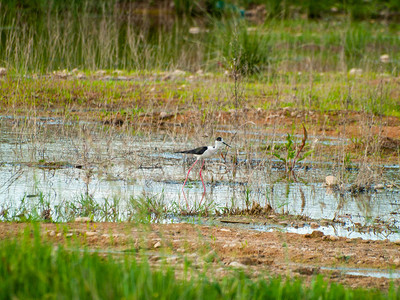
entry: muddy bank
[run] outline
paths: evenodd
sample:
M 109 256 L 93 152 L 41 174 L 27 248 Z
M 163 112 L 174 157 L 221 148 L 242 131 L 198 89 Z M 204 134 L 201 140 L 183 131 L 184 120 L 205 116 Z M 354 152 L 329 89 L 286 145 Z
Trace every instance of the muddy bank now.
M 97 250 L 102 254 L 124 255 L 128 253 L 146 255 L 152 264 L 160 265 L 164 259 L 176 266 L 179 273 L 185 259 L 191 260 L 191 267 L 194 271 L 207 269 L 210 275 L 221 276 L 237 268 L 243 269 L 252 276 L 265 276 L 278 275 L 304 278 L 307 282 L 317 274 L 322 274 L 326 279 L 353 287 L 372 287 L 386 290 L 391 282 L 400 284 L 400 243 L 396 242 L 352 239 L 324 235 L 318 231 L 304 235 L 274 231 L 270 232 L 261 232 L 224 227 L 192 225 L 193 224 L 137 225 L 130 223 L 71 223 L 63 224 L 41 223 L 40 227 L 44 238 L 55 244 L 62 243 L 72 250 L 83 247 Z M 24 223 L 0 223 L 0 239 L 12 238 L 21 233 L 28 225 Z

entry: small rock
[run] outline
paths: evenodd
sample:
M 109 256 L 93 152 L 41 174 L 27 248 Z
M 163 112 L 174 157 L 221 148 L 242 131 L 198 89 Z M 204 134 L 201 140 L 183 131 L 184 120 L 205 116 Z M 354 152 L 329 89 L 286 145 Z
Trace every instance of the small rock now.
M 329 225 L 329 221 L 325 220 L 321 220 L 320 223 L 321 226 L 328 226 Z
M 172 75 L 177 76 L 181 76 L 186 74 L 186 72 L 178 69 L 174 70 L 172 73 Z
M 393 260 L 393 263 L 398 266 L 399 264 L 400 266 L 400 258 L 397 258 Z
M 76 76 L 77 79 L 86 79 L 86 75 L 83 73 L 78 73 Z
M 286 226 L 288 225 L 288 221 L 284 220 L 282 221 L 281 222 L 280 220 L 279 225 Z
M 383 63 L 388 63 L 390 62 L 390 58 L 388 54 L 384 54 L 380 56 L 380 61 Z
M 245 265 L 257 265 L 259 262 L 259 260 L 255 258 L 249 257 L 245 257 L 241 259 L 241 263 Z
M 88 217 L 76 217 L 74 221 L 78 223 L 79 222 L 83 222 L 81 223 L 87 222 L 91 222 L 91 219 Z
M 97 75 L 98 75 L 102 76 L 106 74 L 106 71 L 102 70 L 99 70 L 94 73 Z
M 353 68 L 349 70 L 349 75 L 362 75 L 363 70 L 360 68 Z
M 51 231 L 49 231 L 48 234 L 51 238 L 52 237 L 56 235 L 55 231 L 53 230 Z
M 97 232 L 89 231 L 85 233 L 87 237 L 96 236 L 97 234 Z
M 247 32 L 253 32 L 259 30 L 255 27 L 247 27 Z
M 117 237 L 122 237 L 122 238 L 126 236 L 124 233 L 116 233 L 111 236 L 115 237 L 119 238 Z
M 338 179 L 334 176 L 330 175 L 325 178 L 325 182 L 327 186 L 334 186 L 338 185 Z
M 5 76 L 7 73 L 7 69 L 3 67 L 0 67 L 0 76 Z
M 317 238 L 322 237 L 324 236 L 323 232 L 319 231 L 314 231 L 310 234 L 305 234 L 305 237 L 308 238 Z
M 73 236 L 73 233 L 67 233 L 65 236 L 68 238 Z
M 160 242 L 156 242 L 158 243 L 155 243 L 153 247 L 156 249 L 161 247 L 161 243 Z
M 163 119 L 167 117 L 168 115 L 168 113 L 164 111 L 162 111 L 159 116 L 162 120 Z
M 192 34 L 194 34 L 195 35 L 200 33 L 201 31 L 202 30 L 198 27 L 192 27 L 189 29 L 189 33 Z
M 375 187 L 375 189 L 383 189 L 386 187 L 382 184 L 377 184 L 373 187 Z
M 396 240 L 395 239 L 394 244 L 399 245 L 400 245 L 400 240 Z
M 328 237 L 330 241 L 338 241 L 339 239 L 339 237 L 335 236 L 329 235 L 329 237 Z
M 230 263 L 229 266 L 234 267 L 241 268 L 245 267 L 245 265 L 235 261 L 234 261 Z
M 220 231 L 227 232 L 231 232 L 231 230 L 226 228 L 222 228 L 218 230 Z
M 228 243 L 230 244 L 226 244 L 222 247 L 225 248 L 234 248 L 238 246 L 238 244 L 236 243 Z
M 317 223 L 313 222 L 311 224 L 310 222 L 310 227 L 313 229 L 319 228 L 321 226 Z
M 64 79 L 68 77 L 71 74 L 65 69 L 61 71 L 53 71 L 53 75 L 60 78 Z

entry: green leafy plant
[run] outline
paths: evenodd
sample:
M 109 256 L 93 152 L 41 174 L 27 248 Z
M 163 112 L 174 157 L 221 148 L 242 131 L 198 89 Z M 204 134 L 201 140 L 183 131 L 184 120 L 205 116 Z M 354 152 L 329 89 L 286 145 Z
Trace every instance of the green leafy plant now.
M 286 156 L 284 157 L 282 156 L 276 151 L 272 153 L 272 154 L 285 164 L 285 171 L 286 175 L 290 178 L 295 177 L 294 173 L 294 169 L 297 163 L 303 160 L 311 154 L 312 150 L 306 152 L 301 155 L 301 153 L 304 148 L 306 144 L 307 137 L 308 137 L 306 128 L 303 123 L 303 138 L 301 143 L 298 148 L 295 142 L 294 143 L 293 135 L 288 133 L 286 139 Z

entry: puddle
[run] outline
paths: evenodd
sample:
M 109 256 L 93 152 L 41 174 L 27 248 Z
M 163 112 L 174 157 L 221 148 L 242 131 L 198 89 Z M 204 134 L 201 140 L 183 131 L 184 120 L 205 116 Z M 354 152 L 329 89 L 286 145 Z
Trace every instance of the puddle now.
M 337 268 L 329 267 L 321 267 L 321 270 L 334 271 L 338 271 L 347 275 L 361 276 L 378 278 L 399 279 L 400 277 L 400 271 L 396 270 L 386 270 L 367 268 L 353 268 L 335 267 Z
M 5 212 L 10 217 L 34 211 L 39 215 L 41 210 L 51 207 L 53 220 L 63 221 L 75 214 L 85 215 L 88 203 L 97 209 L 93 216 L 97 220 L 125 220 L 130 218 L 136 204 L 132 199 L 146 198 L 163 205 L 170 210 L 186 205 L 181 190 L 188 168 L 195 160 L 173 152 L 177 150 L 199 146 L 178 143 L 179 135 L 155 133 L 138 133 L 134 135 L 114 130 L 97 123 L 84 122 L 76 124 L 52 118 L 42 118 L 36 121 L 0 116 L 0 220 L 5 218 Z M 400 203 L 399 190 L 395 188 L 353 196 L 348 192 L 340 194 L 326 189 L 323 184 L 325 176 L 337 173 L 336 164 L 308 160 L 295 171 L 304 183 L 288 183 L 283 180 L 283 168 L 279 161 L 271 159 L 265 152 L 245 150 L 247 146 L 242 138 L 242 144 L 234 143 L 230 153 L 240 149 L 236 168 L 229 160 L 226 164 L 218 157 L 207 160 L 203 174 L 207 190 L 205 201 L 209 211 L 220 210 L 233 207 L 243 208 L 256 201 L 263 205 L 270 204 L 277 213 L 305 216 L 314 219 L 336 220 L 340 222 L 335 227 L 323 226 L 317 229 L 327 234 L 350 237 L 398 240 L 400 236 L 398 230 L 400 218 L 399 213 Z M 202 197 L 203 188 L 197 174 L 199 169 L 194 168 L 185 189 L 185 194 L 191 205 L 199 203 Z M 399 165 L 389 165 L 382 168 L 383 178 L 389 178 L 396 186 L 400 184 Z M 271 134 L 258 129 L 241 133 L 262 141 L 268 140 Z M 308 233 L 314 231 L 308 226 L 294 228 L 289 225 L 278 229 L 291 232 Z M 320 143 L 342 143 L 337 138 L 317 138 Z M 348 171 L 350 177 L 357 175 L 358 169 Z M 377 224 L 380 232 L 370 230 L 371 226 Z M 216 132 L 228 132 L 227 127 L 220 127 Z M 257 230 L 272 230 L 258 224 Z M 276 140 L 285 139 L 283 135 L 276 136 Z
M 342 224 L 335 224 L 331 226 L 320 226 L 317 228 L 312 228 L 308 223 L 302 227 L 298 228 L 291 226 L 284 227 L 284 226 L 258 225 L 249 226 L 249 228 L 261 231 L 269 231 L 276 230 L 285 231 L 293 233 L 304 234 L 311 234 L 312 232 L 317 230 L 322 232 L 326 235 L 338 236 L 350 238 L 358 238 L 370 240 L 383 240 L 388 239 L 394 241 L 399 238 L 399 233 L 387 230 L 380 231 L 375 229 L 366 230 L 365 232 L 361 232 L 357 231 L 357 229 L 350 225 Z

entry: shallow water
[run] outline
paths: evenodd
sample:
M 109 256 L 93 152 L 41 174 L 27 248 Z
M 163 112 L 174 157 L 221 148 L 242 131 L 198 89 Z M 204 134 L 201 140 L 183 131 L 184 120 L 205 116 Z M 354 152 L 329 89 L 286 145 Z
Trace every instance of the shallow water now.
M 339 271 L 343 273 L 348 275 L 361 276 L 369 277 L 382 278 L 395 279 L 399 279 L 400 277 L 400 272 L 397 270 L 374 269 L 372 268 L 351 268 L 339 267 L 335 268 L 327 267 L 321 267 L 322 270 L 337 271 Z
M 53 220 L 65 221 L 72 213 L 85 215 L 88 196 L 102 211 L 92 217 L 99 220 L 108 220 L 112 206 L 119 208 L 112 212 L 112 218 L 122 220 L 129 218 L 134 204 L 130 199 L 150 198 L 173 210 L 187 206 L 181 190 L 187 171 L 194 159 L 173 152 L 199 146 L 194 144 L 183 144 L 180 136 L 157 133 L 140 133 L 132 134 L 93 123 L 67 123 L 54 118 L 29 119 L 4 117 L 0 119 L 1 128 L 0 159 L 0 211 L 7 211 L 8 217 L 40 211 L 51 207 Z M 325 176 L 335 174 L 337 166 L 332 163 L 307 160 L 296 171 L 298 182 L 291 183 L 284 179 L 283 166 L 258 148 L 247 148 L 246 142 L 233 142 L 225 161 L 218 157 L 207 160 L 203 176 L 206 183 L 207 193 L 203 202 L 210 211 L 233 207 L 244 208 L 257 200 L 262 206 L 270 204 L 277 213 L 286 213 L 305 216 L 315 219 L 334 219 L 340 221 L 336 226 L 318 228 L 327 234 L 374 239 L 400 239 L 400 234 L 396 229 L 399 224 L 399 190 L 388 188 L 355 196 L 348 192 L 339 193 L 326 188 L 323 183 Z M 202 200 L 203 188 L 198 176 L 199 166 L 193 170 L 184 192 L 191 207 Z M 244 135 L 256 145 L 264 145 L 271 137 L 270 133 L 257 129 L 235 133 Z M 400 183 L 398 165 L 382 166 L 382 177 L 396 184 Z M 332 137 L 315 137 L 315 143 L 348 143 Z M 310 227 L 294 228 L 289 226 L 279 229 L 293 232 L 305 233 L 311 231 Z M 378 222 L 384 224 L 377 232 L 367 227 Z M 284 141 L 285 135 L 274 135 L 273 139 L 278 143 Z M 237 165 L 232 163 L 232 153 L 239 152 Z M 220 133 L 228 133 L 229 129 L 222 127 L 215 130 Z M 357 176 L 358 169 L 348 171 L 350 176 Z M 271 230 L 258 224 L 256 230 Z M 360 223 L 364 230 L 355 230 Z

